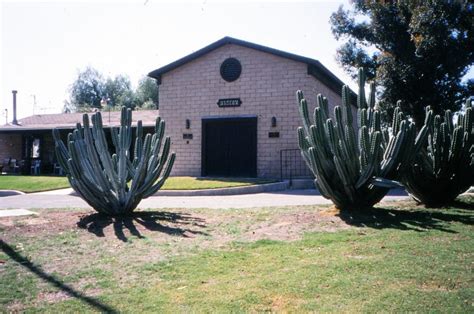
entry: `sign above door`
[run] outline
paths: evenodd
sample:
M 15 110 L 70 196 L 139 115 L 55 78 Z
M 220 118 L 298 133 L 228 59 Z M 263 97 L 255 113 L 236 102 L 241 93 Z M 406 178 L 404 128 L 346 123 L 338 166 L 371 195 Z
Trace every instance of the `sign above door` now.
M 217 103 L 218 107 L 239 107 L 242 103 L 241 99 L 239 98 L 228 98 L 224 99 L 219 99 Z

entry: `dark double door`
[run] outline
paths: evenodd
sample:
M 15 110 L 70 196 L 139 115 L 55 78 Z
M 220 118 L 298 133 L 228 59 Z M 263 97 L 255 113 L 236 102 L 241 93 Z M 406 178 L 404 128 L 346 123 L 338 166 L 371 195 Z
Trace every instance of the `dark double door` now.
M 225 118 L 221 119 L 203 119 L 202 165 L 202 176 L 211 176 L 254 177 L 257 175 L 257 118 Z

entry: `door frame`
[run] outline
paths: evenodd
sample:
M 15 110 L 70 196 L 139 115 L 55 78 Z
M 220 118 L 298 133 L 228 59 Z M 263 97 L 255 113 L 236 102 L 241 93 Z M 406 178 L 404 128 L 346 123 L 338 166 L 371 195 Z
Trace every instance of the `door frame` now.
M 207 176 L 206 162 L 206 125 L 215 121 L 227 121 L 231 122 L 250 121 L 255 122 L 256 129 L 255 136 L 255 173 L 252 173 L 253 177 L 257 177 L 258 169 L 258 117 L 255 115 L 238 115 L 234 116 L 208 116 L 202 117 L 201 133 L 201 176 Z

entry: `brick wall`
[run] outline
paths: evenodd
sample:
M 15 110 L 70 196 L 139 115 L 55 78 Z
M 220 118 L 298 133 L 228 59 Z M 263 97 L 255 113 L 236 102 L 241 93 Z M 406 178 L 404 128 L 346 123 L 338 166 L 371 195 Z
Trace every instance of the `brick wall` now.
M 259 177 L 280 177 L 280 150 L 298 148 L 296 130 L 301 125 L 295 93 L 299 89 L 303 90 L 310 104 L 314 107 L 317 93 L 321 93 L 328 98 L 332 109 L 334 105 L 339 105 L 341 101 L 338 95 L 313 77 L 307 74 L 307 65 L 291 60 L 237 45 L 227 44 L 197 59 L 163 75 L 160 87 L 160 114 L 167 124 L 166 134 L 172 138 L 172 149 L 178 154 L 172 175 L 182 175 L 201 176 L 201 118 L 212 116 L 227 116 L 254 115 L 258 117 L 257 136 L 257 171 Z M 220 77 L 220 65 L 228 57 L 236 57 L 242 65 L 242 74 L 235 82 L 227 82 Z M 222 108 L 217 107 L 217 100 L 224 98 L 239 98 L 243 101 L 240 107 Z M 280 132 L 280 138 L 268 138 L 268 132 Z M 193 133 L 193 140 L 183 140 L 183 133 Z M 271 127 L 271 119 L 274 115 L 277 120 L 277 127 Z M 191 128 L 186 130 L 185 119 L 191 119 Z
M 0 136 L 0 163 L 3 163 L 4 160 L 10 158 L 19 160 L 22 159 L 22 136 L 18 134 L 1 133 Z

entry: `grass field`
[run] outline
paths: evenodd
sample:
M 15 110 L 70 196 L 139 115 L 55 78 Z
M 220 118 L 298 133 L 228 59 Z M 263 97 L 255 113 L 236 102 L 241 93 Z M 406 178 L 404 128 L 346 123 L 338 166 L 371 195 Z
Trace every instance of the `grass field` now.
M 165 183 L 162 189 L 165 190 L 185 190 L 208 189 L 225 188 L 232 187 L 247 186 L 257 184 L 261 184 L 275 182 L 274 180 L 270 180 L 254 178 L 206 178 L 184 177 L 170 177 Z
M 205 178 L 183 177 L 170 177 L 166 182 L 162 189 L 167 190 L 182 190 L 205 189 L 225 188 L 230 187 L 246 186 L 256 184 L 275 182 L 270 180 L 246 178 Z M 10 176 L 4 175 L 0 177 L 0 190 L 16 190 L 28 193 L 52 190 L 64 188 L 68 188 L 69 184 L 66 177 L 42 176 Z
M 333 208 L 308 206 L 282 208 L 171 210 L 161 212 L 150 210 L 138 213 L 134 218 L 116 220 L 81 211 L 39 210 L 39 217 L 0 219 L 0 238 L 4 240 L 0 254 L 0 308 L 9 311 L 54 312 L 112 311 L 137 312 L 216 312 L 297 311 L 364 312 L 474 312 L 474 221 L 474 198 L 466 197 L 453 208 L 426 209 L 411 202 L 382 203 L 372 211 L 361 213 L 340 213 Z
M 70 187 L 66 177 L 44 176 L 22 176 L 4 175 L 0 175 L 0 190 L 14 190 L 21 191 L 27 193 L 45 191 Z

